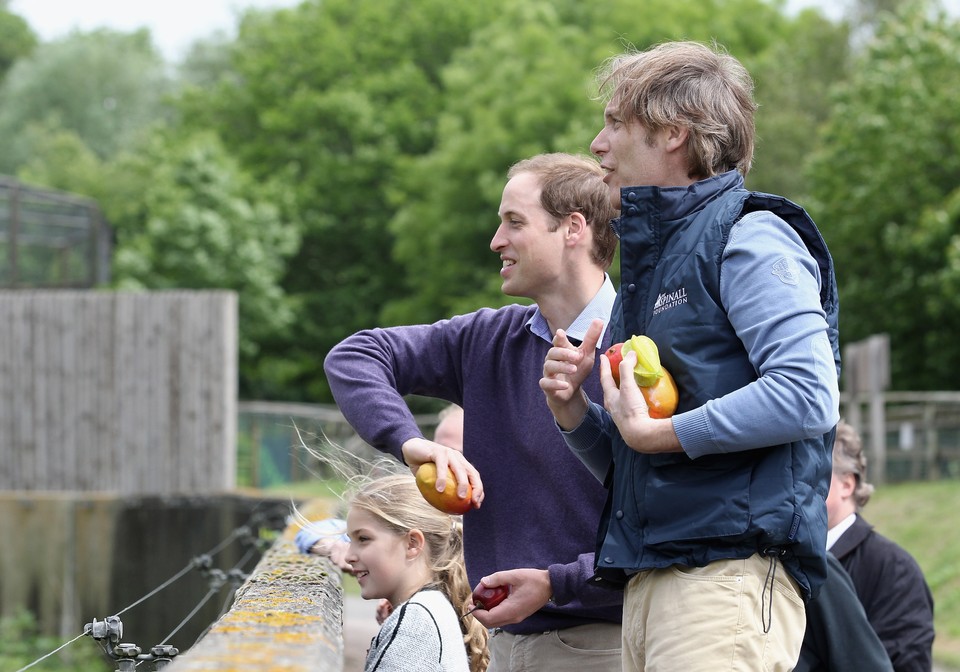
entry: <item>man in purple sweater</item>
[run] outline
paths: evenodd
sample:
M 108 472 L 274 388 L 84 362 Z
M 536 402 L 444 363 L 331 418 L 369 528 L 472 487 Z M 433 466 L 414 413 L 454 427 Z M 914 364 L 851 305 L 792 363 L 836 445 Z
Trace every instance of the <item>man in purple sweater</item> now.
M 538 384 L 554 331 L 563 328 L 571 338 L 583 337 L 593 318 L 608 320 L 616 293 L 606 273 L 615 253 L 616 239 L 608 224 L 614 213 L 598 164 L 587 158 L 548 153 L 521 162 L 510 168 L 499 211 L 500 223 L 489 246 L 501 259 L 502 292 L 533 300 L 536 305 L 484 309 L 431 324 L 360 331 L 341 342 L 327 355 L 324 371 L 342 413 L 365 441 L 405 462 L 414 472 L 423 462 L 435 462 L 441 475 L 451 467 L 464 494 L 468 477 L 474 488 L 474 508 L 464 515 L 465 561 L 471 585 L 509 586 L 510 596 L 494 609 L 475 611 L 476 618 L 493 630 L 490 670 L 620 670 L 621 593 L 591 586 L 597 525 L 606 491 L 562 442 Z M 465 410 L 462 453 L 424 438 L 402 396 L 409 394 L 427 395 L 456 403 Z M 593 395 L 601 393 L 596 375 L 584 385 Z

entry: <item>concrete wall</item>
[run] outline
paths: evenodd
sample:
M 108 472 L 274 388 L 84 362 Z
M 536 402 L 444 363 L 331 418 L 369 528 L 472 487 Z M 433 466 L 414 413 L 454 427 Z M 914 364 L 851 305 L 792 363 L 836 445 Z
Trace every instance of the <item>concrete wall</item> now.
M 26 608 L 36 615 L 42 632 L 68 641 L 83 632 L 85 624 L 119 613 L 124 626 L 123 641 L 138 644 L 145 652 L 165 640 L 211 590 L 210 577 L 190 566 L 194 558 L 210 553 L 222 543 L 222 550 L 211 555 L 211 567 L 227 572 L 248 556 L 241 569 L 249 574 L 265 548 L 247 555 L 258 542 L 234 534 L 252 522 L 282 530 L 290 507 L 288 499 L 267 499 L 236 494 L 180 497 L 123 497 L 116 495 L 72 493 L 0 492 L 0 616 L 12 616 Z M 168 642 L 185 652 L 220 614 L 229 594 L 229 585 L 218 592 Z M 131 606 L 185 569 L 183 576 L 137 606 Z

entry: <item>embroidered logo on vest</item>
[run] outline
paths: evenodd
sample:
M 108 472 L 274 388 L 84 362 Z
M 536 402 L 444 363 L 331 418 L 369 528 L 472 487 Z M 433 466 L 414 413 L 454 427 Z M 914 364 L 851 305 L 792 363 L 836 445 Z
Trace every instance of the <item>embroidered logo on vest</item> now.
M 685 288 L 681 287 L 675 291 L 668 293 L 660 293 L 654 305 L 653 314 L 656 315 L 683 304 L 687 303 L 687 294 Z

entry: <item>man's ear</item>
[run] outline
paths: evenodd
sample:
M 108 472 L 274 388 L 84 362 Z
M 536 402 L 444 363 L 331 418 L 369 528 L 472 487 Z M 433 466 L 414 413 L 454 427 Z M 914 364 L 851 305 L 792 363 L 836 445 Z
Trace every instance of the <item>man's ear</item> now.
M 420 556 L 424 549 L 425 545 L 425 538 L 422 532 L 418 529 L 412 529 L 407 534 L 407 542 L 406 555 L 407 559 L 413 560 Z
M 847 499 L 852 498 L 856 489 L 857 479 L 855 475 L 851 473 L 845 473 L 839 476 L 839 493 L 843 499 Z M 835 473 L 833 478 L 838 478 L 838 477 Z
M 576 243 L 580 238 L 586 234 L 589 228 L 584 216 L 578 212 L 574 212 L 567 216 L 567 222 L 565 238 L 569 243 Z
M 664 146 L 667 152 L 672 152 L 684 148 L 689 137 L 689 129 L 681 126 L 669 126 L 664 129 L 664 134 L 665 142 Z

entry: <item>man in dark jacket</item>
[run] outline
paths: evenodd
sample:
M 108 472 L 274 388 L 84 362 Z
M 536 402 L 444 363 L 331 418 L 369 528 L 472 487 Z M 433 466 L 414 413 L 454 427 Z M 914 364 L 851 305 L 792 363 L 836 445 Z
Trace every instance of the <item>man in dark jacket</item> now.
M 838 561 L 832 554 L 827 554 L 827 578 L 817 597 L 806 604 L 807 624 L 799 660 L 793 672 L 843 672 L 851 670 L 861 670 L 873 672 L 893 672 L 893 667 L 883 646 L 868 620 L 849 576 Z
M 897 544 L 876 532 L 858 513 L 867 502 L 874 488 L 866 479 L 866 461 L 859 436 L 852 426 L 842 421 L 838 425 L 833 455 L 833 475 L 827 500 L 828 522 L 827 547 L 839 560 L 852 579 L 855 589 L 870 622 L 880 638 L 897 672 L 929 672 L 932 668 L 932 646 L 934 638 L 933 599 L 920 568 L 912 556 Z

